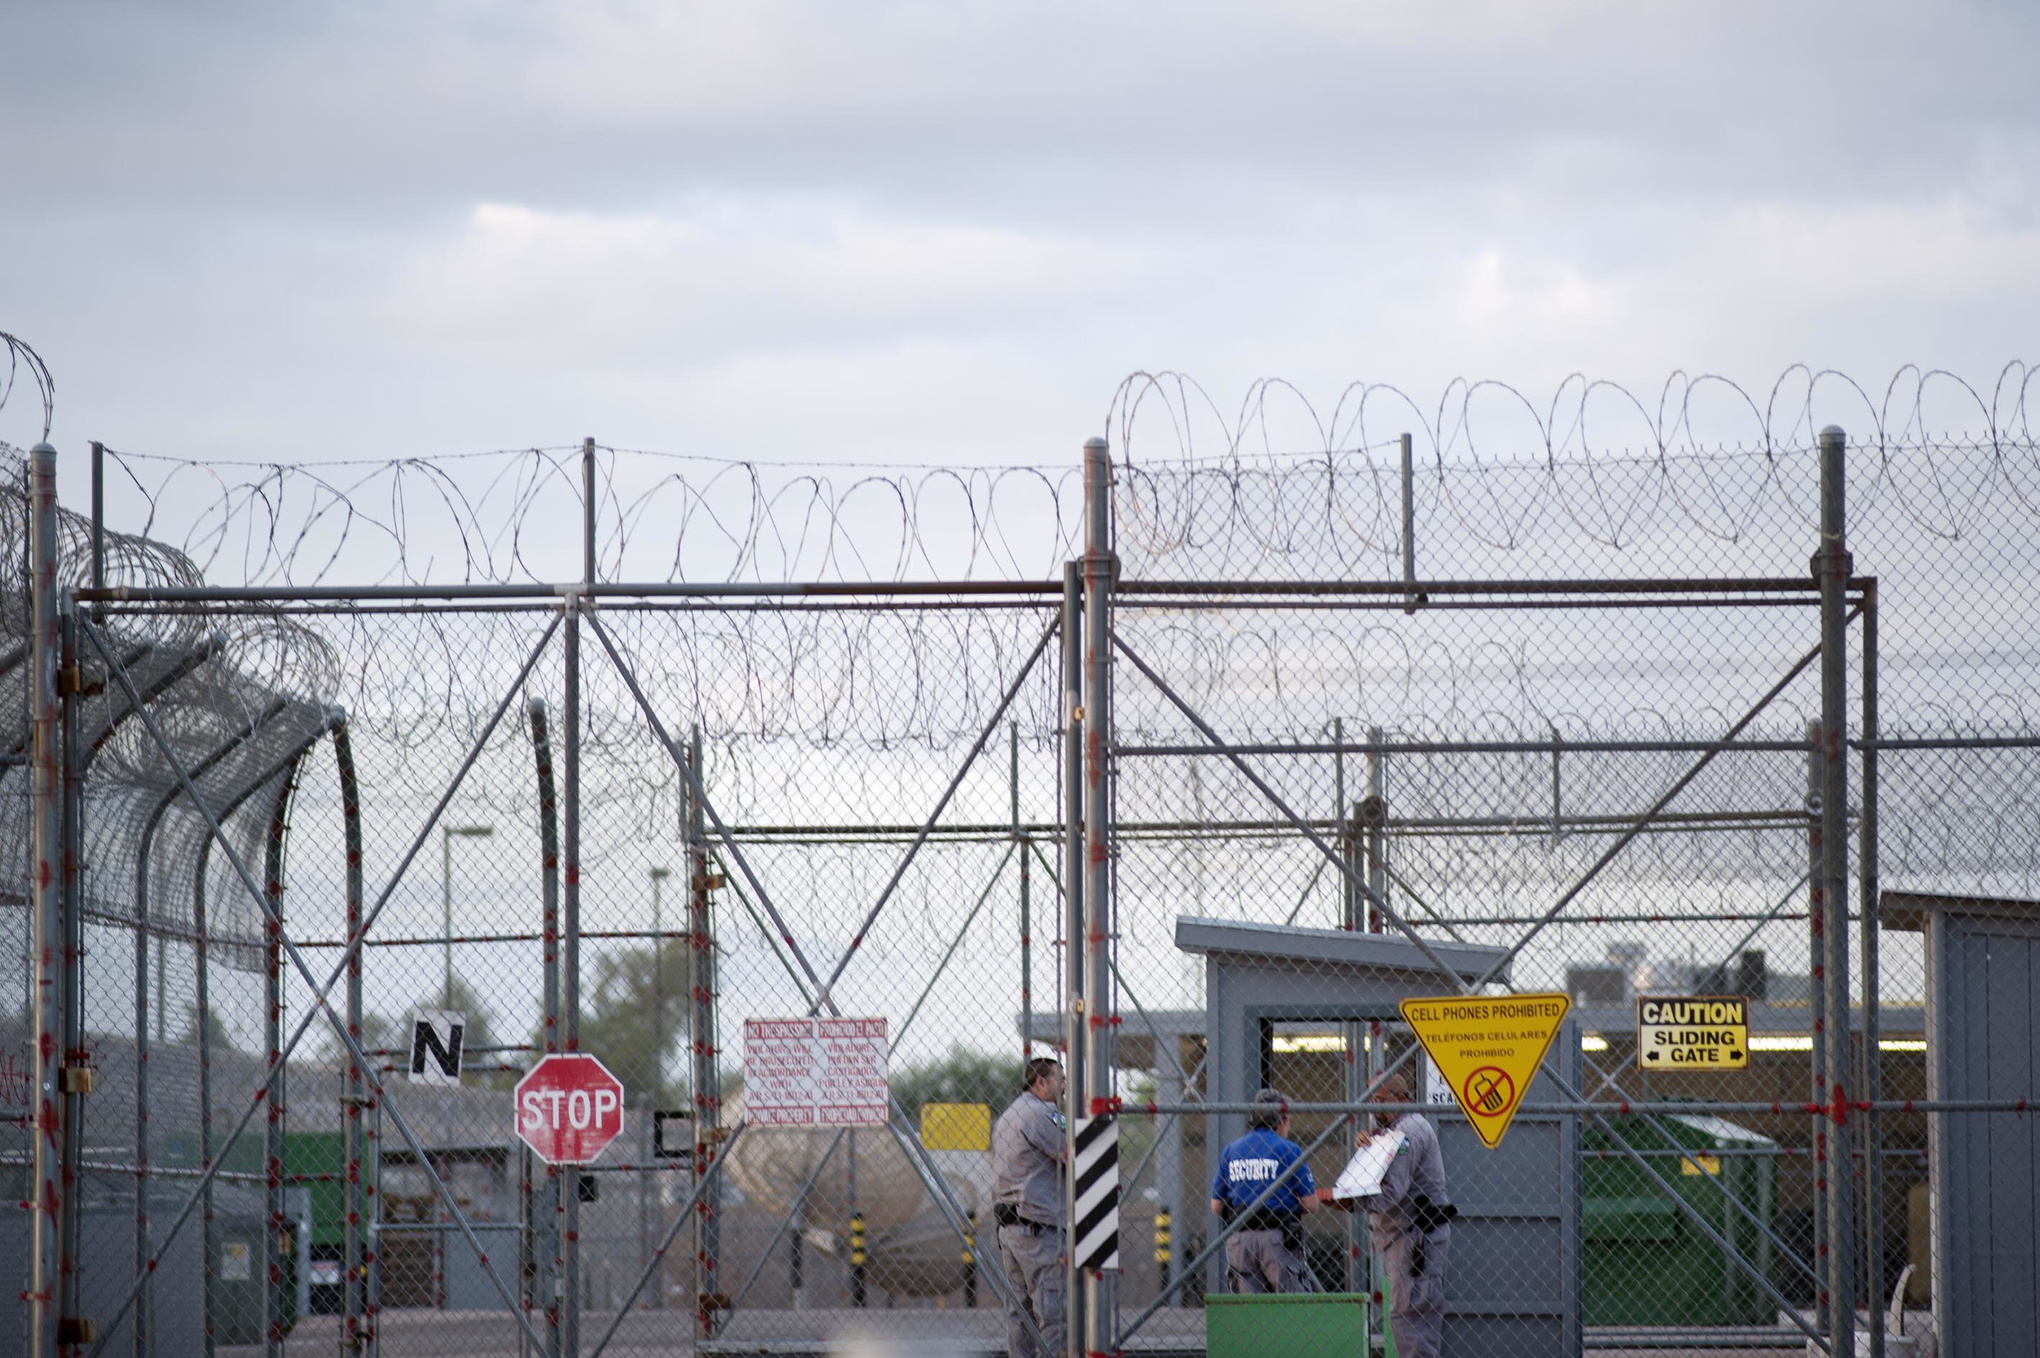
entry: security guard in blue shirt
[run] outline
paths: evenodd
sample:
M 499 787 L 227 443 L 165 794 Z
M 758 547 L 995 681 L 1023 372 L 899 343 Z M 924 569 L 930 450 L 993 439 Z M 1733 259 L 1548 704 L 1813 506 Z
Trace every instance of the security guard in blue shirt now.
M 1226 1272 L 1229 1289 L 1235 1293 L 1288 1293 L 1321 1291 L 1303 1253 L 1301 1218 L 1318 1207 L 1314 1183 L 1300 1146 L 1288 1137 L 1290 1125 L 1286 1100 L 1272 1088 L 1259 1091 L 1246 1134 L 1224 1147 L 1211 1188 L 1211 1209 L 1230 1224 L 1241 1212 L 1247 1215 L 1226 1242 Z M 1297 1169 L 1258 1208 L 1251 1204 L 1294 1163 Z

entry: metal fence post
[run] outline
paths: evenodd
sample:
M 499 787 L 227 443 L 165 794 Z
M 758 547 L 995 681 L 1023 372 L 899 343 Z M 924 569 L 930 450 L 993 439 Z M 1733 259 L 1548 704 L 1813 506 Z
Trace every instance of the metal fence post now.
M 591 436 L 583 439 L 582 452 L 583 510 L 582 515 L 583 543 L 583 581 L 588 584 L 594 584 L 597 578 L 596 561 L 597 552 L 596 535 L 596 500 L 597 490 L 596 443 Z
M 82 1273 L 80 1257 L 83 1160 L 84 1095 L 89 1088 L 91 1054 L 84 1045 L 84 911 L 82 870 L 84 765 L 79 744 L 79 664 L 75 607 L 60 601 L 61 673 L 59 686 L 62 775 L 61 833 L 63 842 L 60 905 L 62 920 L 61 977 L 62 1052 L 61 1127 L 66 1189 L 60 1200 L 58 1303 L 60 1322 L 59 1348 L 91 1342 L 98 1337 L 90 1319 L 82 1315 L 80 1285 Z
M 342 1295 L 344 1312 L 342 1346 L 369 1357 L 376 1352 L 374 1273 L 380 1267 L 375 1251 L 374 1214 L 377 1209 L 374 1178 L 364 1163 L 369 1145 L 363 1120 L 368 1100 L 367 1072 L 348 1054 L 342 1086 L 346 1210 L 344 1215 Z M 348 946 L 345 985 L 346 1023 L 357 1045 L 361 1044 L 364 1006 L 361 938 L 364 926 L 364 870 L 359 788 L 346 714 L 337 712 L 332 735 L 341 800 L 345 870 L 346 941 Z
M 719 987 L 716 939 L 711 907 L 706 807 L 689 782 L 684 787 L 689 852 L 689 965 L 691 1081 L 694 1113 L 694 1151 L 692 1161 L 697 1323 L 702 1338 L 713 1338 L 731 1302 L 720 1283 L 720 1175 L 703 1184 L 717 1170 L 714 1161 L 721 1143 L 718 1008 Z M 690 764 L 697 772 L 702 768 L 703 736 L 697 724 L 690 735 Z
M 1864 1026 L 1862 1099 L 1873 1103 L 1881 1098 L 1881 1001 L 1878 845 L 1878 754 L 1875 744 L 1879 727 L 1877 647 L 1877 586 L 1875 578 L 1863 582 L 1862 631 L 1862 701 L 1861 801 L 1858 824 L 1859 901 Z M 1885 1330 L 1875 1314 L 1884 1299 L 1884 1171 L 1879 1110 L 1864 1113 L 1862 1158 L 1865 1168 L 1866 1307 L 1871 1312 L 1870 1337 L 1871 1358 L 1885 1358 Z
M 1848 934 L 1847 753 L 1847 586 L 1853 568 L 1846 548 L 1845 434 L 1831 425 L 1820 432 L 1820 546 L 1813 562 L 1820 590 L 1822 648 L 1818 900 L 1814 925 L 1818 984 L 1825 993 L 1825 1029 L 1814 1038 L 1823 1047 L 1828 1101 L 1825 1214 L 1828 1252 L 1826 1263 L 1831 1353 L 1854 1354 L 1855 1286 L 1854 1249 L 1856 1225 L 1852 1204 L 1853 1159 L 1851 1155 L 1846 1080 L 1852 1067 Z
M 372 1093 L 364 1110 L 367 1120 L 364 1132 L 363 1172 L 367 1180 L 365 1195 L 370 1208 L 365 1222 L 370 1252 L 363 1283 L 367 1341 L 362 1350 L 370 1354 L 380 1353 L 382 1276 L 383 1265 L 380 1214 L 382 1210 L 383 1190 L 381 1145 L 384 1109 L 380 1092 Z M 364 1086 L 381 1073 L 363 1070 Z
M 568 597 L 564 644 L 564 697 L 565 715 L 562 804 L 563 858 L 560 963 L 560 1025 L 562 1049 L 570 1052 L 579 1050 L 580 972 L 580 746 L 582 727 L 580 593 Z M 561 1353 L 573 1358 L 579 1354 L 580 1310 L 579 1172 L 571 1168 L 557 1175 L 563 1208 L 561 1228 L 561 1289 L 559 1342 Z
M 29 452 L 31 617 L 29 702 L 31 729 L 33 850 L 31 952 L 34 970 L 31 1098 L 42 1133 L 32 1138 L 33 1176 L 27 1288 L 27 1329 L 29 1358 L 51 1358 L 57 1351 L 61 1321 L 58 1275 L 64 1250 L 62 1204 L 68 1185 L 62 1138 L 64 1045 L 61 871 L 64 849 L 58 678 L 61 644 L 57 594 L 58 553 L 55 448 L 40 442 Z
M 1351 811 L 1362 832 L 1367 882 L 1376 900 L 1386 900 L 1389 889 L 1387 862 L 1385 784 L 1385 756 L 1379 748 L 1385 738 L 1382 726 L 1369 725 L 1366 735 L 1371 747 L 1366 758 L 1367 796 Z M 1356 1049 L 1378 1045 L 1369 1041 L 1379 1032 L 1379 1023 L 1360 1022 L 1349 1025 L 1346 1058 L 1347 1098 L 1357 1102 L 1364 1096 L 1374 1076 L 1369 1061 L 1356 1060 Z M 1346 1213 L 1350 1287 L 1357 1291 L 1372 1290 L 1373 1263 L 1365 1218 L 1361 1212 Z M 1367 905 L 1363 912 L 1361 895 L 1349 880 L 1344 886 L 1352 902 L 1347 927 L 1379 934 L 1387 928 L 1379 910 Z M 1408 466 L 1409 436 L 1403 436 L 1406 470 Z M 1406 478 L 1405 489 L 1407 509 L 1410 484 Z M 1413 554 L 1413 544 L 1405 549 Z
M 1822 947 L 1821 897 L 1824 885 L 1820 811 L 1823 768 L 1821 752 L 1822 730 L 1818 720 L 1806 723 L 1807 886 L 1809 969 L 1808 1021 L 1813 1040 L 1809 1053 L 1810 1100 L 1815 1108 L 1824 1110 L 1828 1100 L 1827 1055 L 1824 1039 L 1828 1013 Z M 1810 1243 L 1815 1274 L 1814 1311 L 1816 1328 L 1826 1333 L 1829 1326 L 1830 1297 L 1826 1271 L 1828 1228 L 1825 1199 L 1826 1181 L 1831 1164 L 1825 1112 L 1811 1114 L 1809 1135 L 1815 1184 Z M 1646 1098 L 1651 1091 L 1646 1074 L 1641 1085 Z
M 91 582 L 95 589 L 105 589 L 104 444 L 97 440 L 90 442 L 91 500 Z M 95 617 L 100 616 L 95 609 Z
M 1372 747 L 1367 756 L 1368 795 L 1359 809 L 1359 819 L 1365 831 L 1366 880 L 1376 900 L 1386 900 L 1389 890 L 1387 861 L 1385 782 L 1385 755 L 1378 749 L 1385 739 L 1383 727 L 1370 725 L 1366 734 Z M 1382 932 L 1385 926 L 1378 909 L 1369 907 L 1365 927 L 1368 932 Z M 1348 928 L 1362 927 L 1357 918 Z
M 1009 767 L 1012 835 L 1021 846 L 1020 865 L 1018 936 L 1020 955 L 1020 992 L 1021 1012 L 1020 1053 L 1022 1067 L 1032 1054 L 1033 1003 L 1032 999 L 1031 880 L 1029 856 L 1020 817 L 1020 780 L 1018 723 L 1009 722 Z M 996 1246 L 996 1225 L 992 1236 Z
M 282 1059 L 283 981 L 284 860 L 290 807 L 296 787 L 300 762 L 294 761 L 285 776 L 266 832 L 263 883 L 275 911 L 265 923 L 264 976 L 264 1050 L 272 1071 L 267 1085 L 264 1157 L 265 1173 L 265 1224 L 263 1250 L 265 1354 L 281 1358 L 285 1333 L 282 1319 L 285 1272 L 282 1266 L 286 1218 L 284 1180 L 287 1115 L 287 1075 Z
M 578 1051 L 581 1002 L 580 762 L 584 715 L 582 698 L 581 617 L 587 594 L 571 591 L 566 600 L 564 667 L 563 851 L 564 855 L 560 998 L 563 1050 Z M 566 1294 L 561 1305 L 560 1353 L 576 1358 L 580 1351 L 581 1308 L 580 1171 L 571 1170 L 559 1176 L 562 1201 L 562 1283 Z M 595 506 L 596 487 L 595 440 L 589 436 L 582 444 L 583 505 L 582 509 L 583 585 L 592 585 L 596 579 Z
M 1415 512 L 1413 442 L 1412 434 L 1403 433 L 1399 440 L 1401 493 L 1402 555 L 1403 580 L 1411 588 L 1404 598 L 1404 613 L 1413 614 L 1423 599 L 1414 589 L 1416 577 Z
M 1077 1106 L 1086 1086 L 1086 1048 L 1082 1028 L 1086 990 L 1083 952 L 1086 884 L 1084 802 L 1084 637 L 1082 564 L 1074 561 L 1065 564 L 1061 628 L 1063 644 L 1064 903 L 1062 977 L 1062 1042 L 1067 1074 L 1067 1104 Z M 1066 1251 L 1065 1298 L 1069 1352 L 1080 1356 L 1085 1295 L 1073 1252 Z M 1066 1187 L 1064 1198 L 1065 1220 L 1074 1218 L 1074 1198 Z
M 1360 895 L 1352 884 L 1360 867 L 1361 827 L 1356 808 L 1347 805 L 1344 718 L 1334 718 L 1332 732 L 1335 749 L 1333 809 L 1339 825 L 1338 847 L 1344 869 L 1338 881 L 1340 928 L 1355 932 L 1365 927 Z M 1344 1099 L 1357 1100 L 1366 1087 L 1364 1069 L 1356 1059 L 1363 1047 L 1366 1024 L 1350 1021 L 1341 1026 L 1344 1045 L 1341 1087 Z M 1350 1212 L 1344 1225 L 1346 1252 L 1341 1283 L 1346 1291 L 1360 1291 L 1365 1224 L 1363 1216 Z M 1377 759 L 1371 751 L 1366 760 L 1370 779 Z
M 1086 980 L 1084 1116 L 1095 1118 L 1112 1114 L 1117 1018 L 1112 989 L 1116 932 L 1112 895 L 1111 756 L 1112 638 L 1111 595 L 1117 566 L 1112 537 L 1110 453 L 1105 439 L 1093 438 L 1084 445 L 1087 534 L 1085 558 L 1085 805 L 1086 929 L 1082 937 Z M 1117 1269 L 1086 1271 L 1085 1342 L 1089 1353 L 1104 1354 L 1115 1350 Z M 1082 1223 L 1073 1216 L 1069 1226 L 1074 1249 Z M 1111 1212 L 1118 1212 L 1115 1166 Z
M 559 819 L 546 703 L 535 696 L 526 705 L 534 756 L 541 852 L 542 1046 L 547 1055 L 559 1050 L 560 1021 L 559 916 L 560 900 Z M 560 1326 L 565 1177 L 556 1166 L 544 1164 L 542 1192 L 527 1190 L 531 1200 L 533 1283 L 537 1304 L 545 1316 L 548 1353 L 555 1358 L 560 1350 Z M 535 1157 L 526 1156 L 533 1177 L 541 1172 Z
M 150 1004 L 150 929 L 146 902 L 147 838 L 143 836 L 138 857 L 138 886 L 135 909 L 133 956 L 135 1075 L 134 1092 L 135 1109 L 134 1146 L 136 1171 L 133 1230 L 133 1268 L 136 1276 L 146 1278 L 150 1244 L 151 1143 L 149 1062 L 150 1058 L 149 1008 Z M 132 1338 L 135 1358 L 149 1358 L 153 1284 L 145 1280 L 134 1309 Z
M 214 1160 L 214 1118 L 212 1069 L 209 922 L 206 882 L 211 840 L 202 843 L 193 877 L 193 917 L 195 978 L 193 1036 L 198 1072 L 198 1145 L 201 1168 L 212 1169 Z M 216 1216 L 216 1178 L 207 1178 L 202 1190 L 201 1217 L 204 1293 L 201 1300 L 205 1358 L 214 1358 L 217 1325 L 214 1313 L 214 1283 L 219 1261 Z

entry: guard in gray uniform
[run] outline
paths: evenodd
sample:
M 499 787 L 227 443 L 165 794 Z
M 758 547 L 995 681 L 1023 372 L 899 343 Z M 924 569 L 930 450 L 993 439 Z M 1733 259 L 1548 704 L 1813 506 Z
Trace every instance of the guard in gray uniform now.
M 1058 1106 L 1066 1081 L 1061 1063 L 1052 1058 L 1033 1058 L 1025 1066 L 1022 1092 L 997 1120 L 992 1135 L 994 1174 L 992 1197 L 1001 1261 L 1015 1294 L 1007 1325 L 1009 1358 L 1063 1358 L 1066 1346 L 1064 1201 L 1067 1169 L 1064 1116 Z M 1037 1347 L 1017 1306 L 1025 1307 L 1049 1347 L 1045 1354 Z
M 1416 1113 L 1374 1115 L 1379 1129 L 1400 1131 L 1406 1139 L 1387 1170 L 1380 1193 L 1350 1200 L 1369 1213 L 1371 1247 L 1386 1258 L 1389 1288 L 1389 1316 L 1398 1358 L 1440 1358 L 1444 1297 L 1452 1221 L 1458 1211 L 1448 1203 L 1441 1151 L 1436 1132 L 1426 1118 Z M 1400 1073 L 1387 1075 L 1373 1095 L 1375 1102 L 1410 1103 L 1409 1083 Z M 1356 1147 L 1367 1146 L 1375 1133 L 1365 1129 L 1356 1136 Z M 1330 1190 L 1320 1190 L 1320 1196 L 1330 1202 Z

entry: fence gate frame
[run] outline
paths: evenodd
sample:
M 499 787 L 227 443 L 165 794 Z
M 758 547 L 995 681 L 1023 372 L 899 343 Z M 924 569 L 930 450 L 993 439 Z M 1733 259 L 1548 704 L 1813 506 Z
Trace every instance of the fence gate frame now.
M 967 775 L 982 764 L 1014 702 L 1041 665 L 1059 666 L 1063 765 L 1060 896 L 1068 940 L 1061 1020 L 1072 1088 L 1071 1161 L 1082 1124 L 1123 1117 L 1114 1057 L 1120 1003 L 1114 782 L 1130 760 L 1222 758 L 1313 848 L 1348 896 L 1405 936 L 1453 986 L 1472 994 L 1491 982 L 1721 753 L 1740 750 L 1808 755 L 1809 919 L 1816 947 L 1813 1084 L 1808 1101 L 1822 1204 L 1816 1260 L 1797 1262 L 1819 1278 L 1817 1315 L 1808 1321 L 1607 1121 L 1611 1113 L 1770 1111 L 1772 1104 L 1655 1104 L 1625 1098 L 1609 1074 L 1590 1092 L 1554 1076 L 1562 1098 L 1531 1111 L 1590 1120 L 1822 1349 L 1851 1355 L 1859 1276 L 1874 1300 L 1884 1284 L 1878 1249 L 1856 1262 L 1859 1241 L 1881 1239 L 1880 1194 L 1869 1194 L 1859 1215 L 1847 1166 L 1879 1156 L 1877 909 L 1877 580 L 1855 574 L 1847 549 L 1842 430 L 1820 432 L 1820 531 L 1808 578 L 1423 581 L 1415 575 L 1406 478 L 1404 578 L 1381 581 L 1123 580 L 1113 542 L 1113 461 L 1103 438 L 1083 445 L 1084 543 L 1059 580 L 766 584 L 629 583 L 599 580 L 595 558 L 596 446 L 583 444 L 583 579 L 572 584 L 417 587 L 108 587 L 96 494 L 91 586 L 60 585 L 54 449 L 41 443 L 30 454 L 32 917 L 35 1138 L 27 1316 L 33 1358 L 106 1352 L 117 1325 L 148 1314 L 151 1274 L 220 1179 L 227 1154 L 266 1109 L 265 1264 L 274 1263 L 282 1217 L 281 1140 L 287 1062 L 317 1021 L 347 1054 L 344 1130 L 350 1168 L 345 1334 L 359 1353 L 376 1353 L 377 1274 L 363 1228 L 385 1120 L 424 1172 L 433 1194 L 535 1355 L 581 1354 L 576 1195 L 559 1172 L 530 1170 L 519 1267 L 494 1261 L 362 1044 L 361 957 L 378 919 L 556 636 L 564 659 L 563 758 L 554 802 L 551 715 L 535 700 L 526 710 L 546 852 L 544 904 L 546 1046 L 578 1045 L 583 682 L 589 638 L 682 780 L 691 878 L 689 935 L 701 951 L 706 919 L 700 884 L 718 861 L 780 934 L 779 958 L 813 1014 L 837 1013 L 834 992 Z M 841 953 L 822 971 L 804 950 L 702 778 L 700 732 L 658 708 L 601 611 L 610 602 L 650 608 L 722 601 L 880 604 L 915 598 L 965 610 L 990 599 L 1040 609 L 1048 622 Z M 1818 613 L 1819 640 L 1717 740 L 1693 742 L 1434 741 L 1229 742 L 1115 626 L 1127 610 L 1259 605 L 1300 598 L 1396 603 L 1410 613 L 1442 599 L 1499 611 L 1532 603 L 1781 602 Z M 87 752 L 80 748 L 81 670 L 101 671 L 177 779 L 173 797 L 196 811 L 266 930 L 267 1062 L 258 1088 L 163 1230 L 137 1192 L 136 1277 L 116 1313 L 88 1318 L 77 1310 L 79 1100 L 91 1086 L 79 1032 L 80 823 Z M 282 780 L 261 863 L 247 863 L 222 825 L 240 803 L 213 804 L 150 710 L 155 675 L 110 640 L 108 617 L 153 609 L 367 603 L 435 610 L 516 606 L 552 615 L 373 903 L 364 897 L 358 788 L 343 711 L 246 791 Z M 1478 980 L 1459 976 L 1413 919 L 1391 905 L 1346 833 L 1298 813 L 1251 760 L 1339 755 L 1540 753 L 1597 749 L 1688 752 L 1693 762 Z M 347 844 L 347 935 L 337 961 L 317 972 L 288 926 L 281 873 L 288 797 L 314 744 L 332 739 Z M 712 1129 L 699 1120 L 691 1186 L 592 1354 L 602 1353 L 686 1226 L 705 1269 L 718 1264 L 713 1212 L 702 1213 L 746 1124 Z M 1220 1231 L 1196 1262 L 1171 1270 L 1160 1298 L 1131 1319 L 1121 1317 L 1115 1268 L 1069 1266 L 1070 1354 L 1116 1352 L 1224 1244 Z M 1121 743 L 1113 718 L 1121 665 L 1201 736 L 1192 744 Z M 1865 1088 L 1850 1091 L 1850 753 L 1856 753 Z M 1739 739 L 1773 700 L 1817 664 L 1822 716 L 1805 742 Z M 895 1101 L 888 1130 L 960 1244 L 971 1249 L 974 1227 Z M 1847 648 L 1849 628 L 1860 626 L 1861 739 L 1849 739 Z M 279 997 L 285 967 L 306 987 L 306 1010 L 285 1034 Z M 697 1112 L 715 1104 L 713 1051 L 695 1051 Z M 1231 1111 L 1187 1096 L 1146 1110 L 1164 1118 Z M 1342 1102 L 1297 1107 L 1354 1116 L 1394 1065 Z M 1002 1302 L 1013 1294 L 994 1249 L 976 1256 Z M 729 1298 L 698 1308 L 701 1335 L 713 1336 Z M 283 1351 L 271 1281 L 266 1351 Z M 146 917 L 136 923 L 138 981 L 145 986 Z M 150 1184 L 146 1144 L 137 1142 L 137 1184 Z M 1018 855 L 1057 876 L 1031 840 Z M 714 1032 L 713 986 L 695 1016 Z M 1982 1111 L 1985 1106 L 1912 1104 L 1914 1111 Z M 1959 747 L 1953 740 L 1892 742 L 1910 748 Z
M 1409 439 L 1403 438 L 1404 579 L 1384 582 L 1118 581 L 1111 552 L 1110 497 L 1092 469 L 1109 482 L 1111 465 L 1102 439 L 1086 444 L 1087 549 L 1084 579 L 1087 606 L 1108 592 L 1107 606 L 1087 611 L 1085 707 L 1109 712 L 1113 661 L 1122 660 L 1202 738 L 1199 744 L 1122 744 L 1092 731 L 1086 808 L 1112 804 L 1110 783 L 1123 759 L 1222 757 L 1343 880 L 1345 891 L 1417 946 L 1447 989 L 1471 995 L 1502 979 L 1512 959 L 1658 818 L 1707 765 L 1726 750 L 1808 752 L 1809 916 L 1815 972 L 1813 1085 L 1809 1100 L 1821 1202 L 1817 1223 L 1815 1318 L 1810 1321 L 1786 1300 L 1764 1272 L 1680 1195 L 1606 1117 L 1610 1111 L 1548 1066 L 1544 1073 L 1569 1102 L 1525 1110 L 1585 1116 L 1734 1264 L 1774 1300 L 1816 1349 L 1852 1355 L 1858 1290 L 1856 1238 L 1881 1239 L 1878 1194 L 1869 1194 L 1869 1220 L 1858 1224 L 1849 1169 L 1858 1139 L 1870 1165 L 1877 1164 L 1875 825 L 1876 730 L 1875 579 L 1855 576 L 1846 543 L 1845 432 L 1832 425 L 1820 431 L 1820 526 L 1809 578 L 1546 580 L 1423 580 L 1415 574 Z M 1297 811 L 1247 759 L 1251 756 L 1483 752 L 1548 753 L 1621 747 L 1626 743 L 1476 742 L 1230 742 L 1111 626 L 1115 610 L 1136 607 L 1254 606 L 1256 600 L 1348 597 L 1399 600 L 1407 613 L 1449 596 L 1494 609 L 1548 599 L 1645 607 L 1652 597 L 1772 596 L 1816 612 L 1819 640 L 1718 739 L 1690 748 L 1699 757 L 1477 981 L 1462 977 L 1405 915 L 1393 908 L 1350 853 Z M 1864 1004 L 1870 1025 L 1864 1065 L 1868 1087 L 1850 1097 L 1849 858 L 1848 754 L 1852 745 L 1863 753 L 1861 795 Z M 1737 739 L 1796 679 L 1818 663 L 1822 714 L 1804 743 Z M 1109 1352 L 1141 1328 L 1247 1218 L 1244 1212 L 1222 1229 L 1150 1306 L 1122 1326 L 1115 1315 L 1087 1316 L 1089 1352 Z M 1097 869 L 1088 939 L 1113 939 L 1109 838 L 1087 814 L 1085 860 Z M 1848 738 L 1847 645 L 1850 625 L 1862 621 L 1864 740 Z M 1118 1015 L 1095 1011 L 1113 992 L 1105 976 L 1091 976 L 1094 1061 L 1102 1050 L 1109 1079 L 1109 1036 Z M 1290 1106 L 1352 1116 L 1416 1050 L 1413 1046 L 1371 1078 L 1352 1102 Z M 1653 1129 L 1678 1146 L 1658 1116 L 1672 1109 L 1624 1097 L 1618 1111 L 1648 1115 Z M 1250 1111 L 1207 1103 L 1151 1107 L 1156 1115 Z M 1882 1292 L 1881 1257 L 1866 1250 L 1868 1296 Z M 1110 1281 L 1092 1273 L 1086 1300 L 1110 1298 Z M 1680 1105 L 1701 1112 L 1746 1111 L 1746 1107 L 1717 1101 Z M 1108 1091 L 1093 1086 L 1091 1112 L 1117 1106 Z M 1338 1117 L 1305 1150 L 1313 1154 L 1346 1119 Z M 1884 1334 L 1873 1324 L 1870 1347 L 1882 1358 Z M 1850 1125 L 1850 1111 L 1867 1113 L 1861 1138 Z M 1635 742 L 1633 748 L 1666 749 L 1667 742 Z M 1734 1211 L 1748 1211 L 1720 1184 Z M 1276 1180 L 1255 1203 L 1272 1196 L 1284 1180 Z

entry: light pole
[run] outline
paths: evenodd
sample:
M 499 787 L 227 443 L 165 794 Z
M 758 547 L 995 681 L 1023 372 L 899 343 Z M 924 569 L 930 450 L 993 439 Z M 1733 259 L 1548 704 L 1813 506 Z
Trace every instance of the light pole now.
M 442 906 L 443 941 L 443 984 L 442 1007 L 450 1010 L 453 1005 L 453 945 L 451 862 L 451 842 L 454 837 L 471 838 L 486 838 L 494 835 L 493 825 L 442 826 L 443 889 Z
M 664 939 L 661 914 L 662 884 L 671 874 L 670 867 L 654 866 L 649 869 L 652 897 L 652 920 L 654 981 L 654 1048 L 655 1078 L 652 1098 L 654 1110 L 667 1104 L 664 1088 L 665 1072 L 665 1036 Z M 651 1175 L 648 1169 L 641 1177 L 640 1194 L 640 1260 L 649 1259 L 652 1193 Z M 657 1284 L 648 1303 L 652 1309 L 663 1309 L 667 1286 L 664 1267 L 661 1263 Z
M 654 1019 L 656 1076 L 660 1099 L 664 1099 L 665 1058 L 664 1054 L 665 1034 L 664 940 L 661 911 L 662 884 L 672 875 L 669 867 L 651 867 L 649 871 L 652 893 L 652 923 L 654 962 Z

